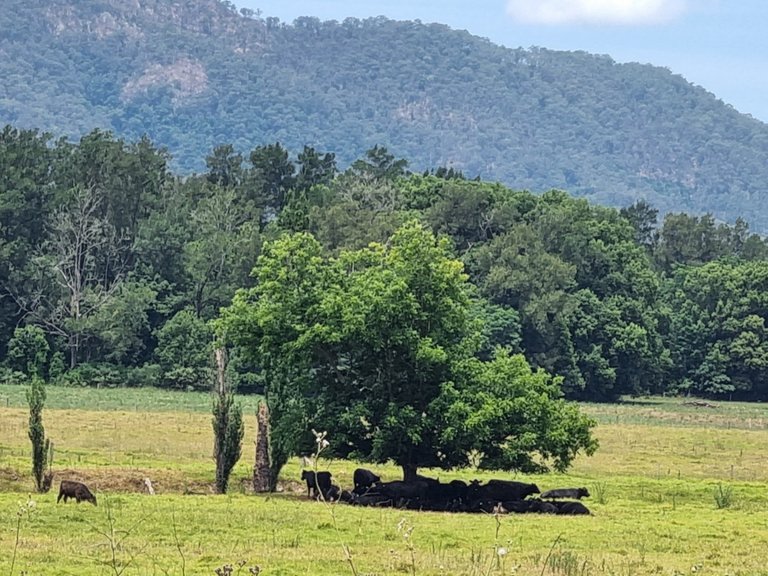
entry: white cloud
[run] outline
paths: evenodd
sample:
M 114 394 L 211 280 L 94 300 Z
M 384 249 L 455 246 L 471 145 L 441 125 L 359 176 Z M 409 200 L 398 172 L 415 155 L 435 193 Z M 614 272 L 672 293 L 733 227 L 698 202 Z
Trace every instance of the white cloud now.
M 507 12 L 516 20 L 527 23 L 544 24 L 561 24 L 586 23 L 627 25 L 638 24 L 651 24 L 669 21 L 680 15 L 685 10 L 685 0 L 507 0 Z

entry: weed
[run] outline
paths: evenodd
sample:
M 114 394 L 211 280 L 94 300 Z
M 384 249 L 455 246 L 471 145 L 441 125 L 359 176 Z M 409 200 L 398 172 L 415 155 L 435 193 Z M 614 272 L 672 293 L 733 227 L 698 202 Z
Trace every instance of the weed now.
M 548 558 L 548 567 L 551 574 L 559 574 L 565 576 L 583 576 L 587 573 L 587 569 L 589 564 L 588 560 L 580 558 L 578 554 L 567 550 L 557 550 Z
M 730 485 L 725 486 L 721 483 L 719 483 L 713 492 L 716 509 L 721 509 L 730 508 L 733 503 L 733 487 Z
M 596 482 L 593 486 L 593 490 L 596 502 L 600 504 L 606 504 L 606 498 L 607 482 Z
M 402 536 L 406 548 L 409 552 L 410 558 L 410 565 L 408 566 L 409 570 L 412 575 L 416 575 L 416 564 L 414 546 L 411 537 L 415 527 L 403 518 L 398 524 L 397 529 Z
M 348 563 L 353 576 L 358 576 L 358 572 L 348 545 L 341 536 L 335 512 L 335 505 L 327 501 L 323 492 L 318 486 L 321 501 L 326 507 L 331 517 L 335 532 L 343 552 L 345 561 Z M 313 458 L 315 477 L 317 480 L 318 465 L 321 454 L 330 444 L 326 437 L 328 431 L 318 432 L 312 428 L 312 432 L 315 437 L 316 445 L 315 453 Z
M 20 504 L 16 514 L 16 524 L 14 545 L 9 573 L 9 576 L 12 576 L 15 565 L 20 539 L 21 527 L 22 521 L 25 517 L 29 518 L 33 511 L 36 510 L 36 502 L 29 496 L 27 502 Z
M 245 560 L 241 560 L 234 564 L 225 564 L 215 569 L 214 572 L 217 576 L 232 576 L 240 573 L 247 563 Z M 248 567 L 248 574 L 257 575 L 261 573 L 261 568 L 258 566 Z
M 107 567 L 114 576 L 121 576 L 134 561 L 137 556 L 147 547 L 148 543 L 141 545 L 137 553 L 126 546 L 126 541 L 131 535 L 143 522 L 144 518 L 140 519 L 129 528 L 125 530 L 117 529 L 117 521 L 113 512 L 112 501 L 105 500 L 105 527 L 92 526 L 94 530 L 106 540 L 105 544 L 107 548 L 107 558 L 98 562 Z

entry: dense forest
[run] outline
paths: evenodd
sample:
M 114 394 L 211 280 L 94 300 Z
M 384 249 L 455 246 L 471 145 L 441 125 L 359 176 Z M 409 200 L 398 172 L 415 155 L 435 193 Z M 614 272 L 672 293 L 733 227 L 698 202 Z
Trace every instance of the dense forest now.
M 747 213 L 755 232 L 768 232 L 768 203 L 766 199 L 768 126 L 725 105 L 710 93 L 663 68 L 637 64 L 617 64 L 609 56 L 531 48 L 506 48 L 442 25 L 392 21 L 382 18 L 323 22 L 307 16 L 290 24 L 217 0 L 157 0 L 78 2 L 71 0 L 6 0 L 1 14 L 0 123 L 26 129 L 44 127 L 76 141 L 96 127 L 133 142 L 145 135 L 172 154 L 172 168 L 179 173 L 205 170 L 204 157 L 215 147 L 228 142 L 240 150 L 251 150 L 266 142 L 280 142 L 290 150 L 299 151 L 304 145 L 334 151 L 339 168 L 345 169 L 378 143 L 408 161 L 415 171 L 444 165 L 469 176 L 539 193 L 554 187 L 599 204 L 622 207 L 644 199 L 663 214 L 682 211 L 700 217 L 710 212 L 718 221 L 733 224 Z
M 182 389 L 209 389 L 212 381 L 213 322 L 239 290 L 255 287 L 254 269 L 264 248 L 292 234 L 327 261 L 377 242 L 389 247 L 396 232 L 417 223 L 448 243 L 442 250 L 460 260 L 471 290 L 471 320 L 477 328 L 476 355 L 483 360 L 503 351 L 523 354 L 531 365 L 560 376 L 568 398 L 609 401 L 626 394 L 677 393 L 755 400 L 768 399 L 768 243 L 741 219 L 732 225 L 717 223 L 713 217 L 670 213 L 659 221 L 657 209 L 643 200 L 619 209 L 599 206 L 554 189 L 539 195 L 470 177 L 450 166 L 412 172 L 409 161 L 375 145 L 341 171 L 334 152 L 305 146 L 296 153 L 275 142 L 240 151 L 232 143 L 215 147 L 203 158 L 204 170 L 191 176 L 172 172 L 168 153 L 147 138 L 127 142 L 108 132 L 92 131 L 76 142 L 6 125 L 0 136 L 0 376 L 4 382 L 26 382 L 33 373 L 63 385 L 116 386 L 158 386 Z M 262 390 L 265 372 L 236 347 L 230 361 L 233 380 L 243 393 Z M 376 258 L 362 252 L 354 258 Z

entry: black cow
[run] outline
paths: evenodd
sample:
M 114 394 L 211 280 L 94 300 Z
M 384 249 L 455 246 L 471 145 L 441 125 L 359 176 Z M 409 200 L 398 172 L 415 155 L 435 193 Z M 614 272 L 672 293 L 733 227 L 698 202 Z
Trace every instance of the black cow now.
M 63 497 L 65 504 L 68 500 L 68 498 L 74 498 L 78 504 L 82 501 L 86 501 L 91 502 L 95 507 L 97 504 L 96 496 L 94 496 L 86 485 L 80 482 L 76 481 L 63 480 L 60 484 L 60 488 L 57 500 L 57 504 Z
M 353 474 L 354 492 L 358 494 L 362 494 L 369 488 L 381 480 L 379 476 L 369 470 L 361 468 L 357 468 Z
M 495 480 L 491 480 L 483 486 L 479 481 L 473 480 L 467 490 L 467 499 L 471 502 L 493 502 L 516 501 L 524 500 L 527 496 L 540 493 L 539 487 L 534 484 L 511 481 Z
M 533 499 L 529 501 L 524 501 L 528 506 L 527 513 L 542 513 L 555 514 L 559 513 L 558 506 L 550 502 L 546 502 L 538 499 Z
M 454 480 L 446 484 L 435 481 L 427 483 L 427 488 L 424 497 L 429 504 L 430 509 L 437 510 L 451 510 L 458 509 L 466 499 L 467 489 L 467 484 L 460 480 Z
M 341 487 L 335 484 L 331 484 L 330 488 L 327 490 L 322 492 L 323 499 L 329 502 L 333 502 L 339 500 L 342 492 Z
M 439 479 L 428 477 L 418 474 L 416 474 L 414 480 L 415 481 L 420 481 L 425 482 L 429 484 L 438 484 L 440 483 Z
M 580 502 L 574 502 L 554 502 L 558 509 L 557 513 L 563 515 L 591 515 L 590 511 L 585 505 Z
M 322 494 L 324 498 L 325 496 L 331 489 L 332 485 L 331 480 L 332 474 L 328 471 L 318 471 L 318 472 L 303 470 L 301 475 L 301 479 L 307 482 L 308 497 L 318 498 Z
M 356 495 L 352 494 L 353 498 L 351 504 L 359 506 L 392 506 L 393 502 L 389 497 L 382 494 L 371 491 L 361 495 Z
M 398 506 L 404 506 L 415 501 L 422 501 L 425 497 L 427 490 L 429 486 L 429 482 L 421 480 L 407 482 L 405 481 L 395 481 L 375 484 L 374 490 L 392 501 L 393 505 Z
M 523 501 L 510 501 L 502 502 L 502 506 L 507 512 L 512 513 L 516 513 L 520 514 L 529 512 L 530 502 L 522 500 Z
M 357 499 L 357 494 L 353 492 L 346 490 L 342 490 L 339 496 L 339 501 L 351 504 L 355 501 L 356 497 Z
M 549 490 L 540 495 L 542 499 L 547 499 L 566 498 L 578 500 L 584 497 L 590 497 L 589 491 L 585 488 L 565 488 Z

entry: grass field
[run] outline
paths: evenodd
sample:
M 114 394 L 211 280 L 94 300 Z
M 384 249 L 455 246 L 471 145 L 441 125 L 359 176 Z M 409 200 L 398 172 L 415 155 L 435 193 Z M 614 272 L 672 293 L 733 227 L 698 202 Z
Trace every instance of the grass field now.
M 32 494 L 27 416 L 22 389 L 0 386 L 0 575 L 12 574 L 118 575 L 209 574 L 228 563 L 245 576 L 257 564 L 265 575 L 409 574 L 436 575 L 669 575 L 698 574 L 743 575 L 768 574 L 768 493 L 768 406 L 718 402 L 714 408 L 685 407 L 680 399 L 650 399 L 614 406 L 586 405 L 582 408 L 600 422 L 596 432 L 602 446 L 595 456 L 579 458 L 567 475 L 525 476 L 543 489 L 565 486 L 587 486 L 593 494 L 586 502 L 594 516 L 505 515 L 469 515 L 333 506 L 307 501 L 299 479 L 299 462 L 293 460 L 283 472 L 281 493 L 270 496 L 248 494 L 247 486 L 253 457 L 255 399 L 246 399 L 247 427 L 242 459 L 234 471 L 228 496 L 211 495 L 213 472 L 210 397 L 148 390 L 50 389 L 44 416 L 47 434 L 54 440 L 56 477 L 83 478 L 98 496 L 99 506 L 55 503 L 56 493 Z M 342 486 L 350 486 L 355 462 L 321 462 Z M 506 474 L 467 470 L 440 474 L 441 479 L 511 477 Z M 387 480 L 400 476 L 396 467 L 373 467 Z M 142 491 L 144 477 L 151 478 L 158 494 L 150 497 Z

